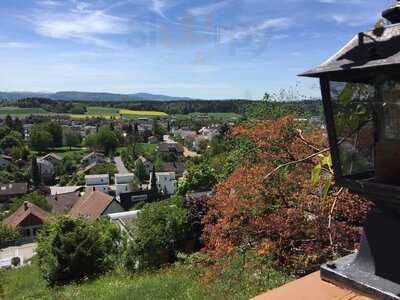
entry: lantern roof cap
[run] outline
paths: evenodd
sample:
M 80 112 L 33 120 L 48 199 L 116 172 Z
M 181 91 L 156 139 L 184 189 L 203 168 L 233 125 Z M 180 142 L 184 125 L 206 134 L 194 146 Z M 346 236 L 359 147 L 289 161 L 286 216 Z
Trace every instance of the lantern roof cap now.
M 396 65 L 400 65 L 400 23 L 379 27 L 364 33 L 360 33 L 354 37 L 340 50 L 330 58 L 318 66 L 300 75 L 307 77 L 321 77 L 327 74 L 347 73 L 353 70 L 360 70 L 371 69 L 379 67 L 386 67 Z

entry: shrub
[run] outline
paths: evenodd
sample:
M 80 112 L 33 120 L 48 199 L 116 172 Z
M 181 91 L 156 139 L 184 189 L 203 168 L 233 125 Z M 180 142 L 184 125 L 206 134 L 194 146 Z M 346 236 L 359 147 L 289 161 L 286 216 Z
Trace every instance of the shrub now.
M 181 249 L 187 233 L 187 212 L 181 205 L 177 205 L 169 201 L 164 201 L 145 205 L 139 215 L 136 223 L 131 229 L 133 238 L 129 244 L 126 255 L 126 267 L 133 271 L 137 269 L 142 270 L 146 269 L 159 268 L 162 263 L 173 261 L 176 257 L 177 252 Z
M 19 231 L 13 228 L 0 223 L 0 248 L 8 242 L 17 240 L 20 236 L 20 235 Z
M 118 227 L 105 221 L 91 221 L 83 219 L 74 219 L 67 217 L 61 217 L 53 224 L 46 226 L 39 235 L 37 252 L 41 271 L 44 278 L 50 286 L 66 283 L 73 281 L 78 281 L 98 275 L 110 270 L 120 262 L 120 254 L 124 245 L 124 239 Z

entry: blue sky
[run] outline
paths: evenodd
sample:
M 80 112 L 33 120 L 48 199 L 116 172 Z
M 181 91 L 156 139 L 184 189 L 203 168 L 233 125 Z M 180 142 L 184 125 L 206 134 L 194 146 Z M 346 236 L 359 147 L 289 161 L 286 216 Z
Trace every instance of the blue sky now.
M 125 93 L 146 92 L 211 99 L 240 98 L 260 99 L 265 92 L 276 93 L 283 89 L 291 89 L 302 95 L 319 96 L 316 80 L 300 79 L 296 75 L 323 61 L 340 48 L 356 33 L 372 27 L 383 9 L 392 4 L 393 0 L 85 0 L 0 0 L 0 91 L 64 91 L 68 90 Z

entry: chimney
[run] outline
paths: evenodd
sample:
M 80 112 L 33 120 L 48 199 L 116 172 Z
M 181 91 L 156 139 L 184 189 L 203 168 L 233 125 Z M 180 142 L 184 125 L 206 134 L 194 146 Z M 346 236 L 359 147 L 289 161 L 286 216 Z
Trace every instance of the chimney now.
M 56 193 L 54 198 L 56 202 L 57 200 L 58 202 L 58 194 Z
M 24 205 L 24 210 L 27 211 L 29 207 L 29 202 L 25 201 L 23 205 Z
M 92 187 L 92 190 L 93 192 L 96 191 L 96 187 Z

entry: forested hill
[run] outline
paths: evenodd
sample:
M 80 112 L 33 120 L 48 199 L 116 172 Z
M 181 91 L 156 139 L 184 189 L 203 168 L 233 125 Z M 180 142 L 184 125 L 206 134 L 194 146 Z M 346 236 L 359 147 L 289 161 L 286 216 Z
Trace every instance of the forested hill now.
M 67 92 L 47 93 L 19 92 L 0 92 L 0 101 L 12 101 L 19 100 L 27 98 L 46 98 L 54 100 L 63 101 L 85 101 L 108 102 L 135 101 L 141 101 L 145 100 L 150 101 L 165 101 L 188 100 L 192 99 L 188 97 L 174 97 L 170 96 L 145 93 L 126 94 L 104 93 L 79 92 L 71 91 L 65 91 Z
M 215 112 L 228 113 L 234 113 L 243 114 L 254 108 L 257 108 L 260 101 L 238 100 L 227 100 L 223 101 L 213 100 L 196 100 L 174 101 L 140 101 L 118 102 L 111 102 L 107 103 L 100 101 L 92 101 L 88 102 L 82 101 L 57 101 L 44 98 L 29 98 L 16 101 L 3 101 L 1 106 L 17 106 L 23 108 L 42 108 L 47 111 L 58 113 L 78 113 L 73 110 L 85 110 L 84 107 L 91 106 L 97 106 L 110 107 L 143 111 L 161 111 L 170 114 L 207 113 Z M 279 110 L 286 113 L 293 113 L 298 116 L 303 117 L 320 116 L 322 111 L 321 101 L 312 100 L 303 100 L 305 101 L 281 102 L 265 102 L 266 109 Z M 268 112 L 260 112 L 263 114 Z

